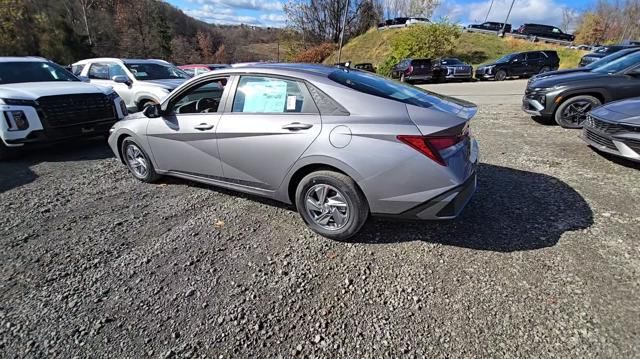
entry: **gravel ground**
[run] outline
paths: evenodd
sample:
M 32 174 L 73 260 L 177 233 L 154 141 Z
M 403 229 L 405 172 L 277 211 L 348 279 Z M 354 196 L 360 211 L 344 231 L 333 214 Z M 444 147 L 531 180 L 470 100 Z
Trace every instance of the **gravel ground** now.
M 172 178 L 151 186 L 134 180 L 101 141 L 33 151 L 23 160 L 0 164 L 0 357 L 108 357 L 112 358 L 263 357 L 441 357 L 640 358 L 640 235 L 640 167 L 606 158 L 590 150 L 577 138 L 578 132 L 534 123 L 514 105 L 483 106 L 473 125 L 482 154 L 478 192 L 459 219 L 447 222 L 394 222 L 372 219 L 362 234 L 350 243 L 334 242 L 311 233 L 293 210 L 274 203 Z

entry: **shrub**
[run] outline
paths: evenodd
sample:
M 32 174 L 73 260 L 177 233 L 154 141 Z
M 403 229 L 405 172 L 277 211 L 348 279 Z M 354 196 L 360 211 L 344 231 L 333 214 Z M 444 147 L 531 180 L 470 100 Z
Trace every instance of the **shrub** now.
M 433 58 L 446 55 L 451 53 L 456 45 L 456 41 L 461 35 L 461 30 L 455 25 L 448 23 L 438 23 L 426 25 L 413 25 L 404 30 L 397 36 L 392 39 L 391 46 L 391 53 L 383 62 L 379 67 L 379 73 L 389 76 L 392 66 L 401 60 L 407 58 Z
M 293 62 L 310 63 L 320 63 L 326 58 L 335 50 L 335 45 L 331 43 L 323 43 L 316 46 L 307 49 L 299 53 L 293 58 Z

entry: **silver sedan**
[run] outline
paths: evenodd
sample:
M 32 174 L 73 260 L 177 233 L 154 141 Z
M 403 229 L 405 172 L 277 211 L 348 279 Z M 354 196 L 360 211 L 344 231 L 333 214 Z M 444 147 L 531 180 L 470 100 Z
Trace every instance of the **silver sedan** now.
M 294 205 L 307 225 L 316 232 L 328 238 L 343 240 L 355 236 L 371 214 L 416 219 L 449 219 L 457 216 L 475 192 L 478 146 L 469 129 L 469 122 L 478 109 L 471 103 L 435 94 L 422 89 L 357 70 L 316 65 L 288 64 L 265 64 L 218 70 L 193 78 L 176 89 L 162 102 L 115 124 L 109 138 L 110 147 L 136 179 L 151 183 L 164 174 L 270 198 Z

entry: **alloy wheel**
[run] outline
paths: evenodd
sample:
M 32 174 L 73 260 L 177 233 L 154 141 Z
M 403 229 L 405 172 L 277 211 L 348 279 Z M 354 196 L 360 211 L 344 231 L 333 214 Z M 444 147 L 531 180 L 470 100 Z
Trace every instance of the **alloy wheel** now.
M 563 120 L 568 123 L 573 124 L 577 126 L 581 125 L 586 119 L 587 115 L 592 109 L 594 104 L 592 102 L 585 100 L 580 100 L 574 102 L 570 104 L 563 110 L 562 115 Z
M 144 178 L 148 175 L 149 171 L 148 164 L 146 158 L 142 152 L 137 146 L 133 144 L 129 144 L 126 149 L 126 153 L 127 161 L 131 170 L 136 177 Z
M 344 196 L 339 190 L 332 186 L 327 184 L 317 184 L 309 188 L 305 196 L 305 209 L 314 223 L 323 228 L 329 230 L 338 230 L 344 227 L 347 223 L 350 215 L 349 206 Z

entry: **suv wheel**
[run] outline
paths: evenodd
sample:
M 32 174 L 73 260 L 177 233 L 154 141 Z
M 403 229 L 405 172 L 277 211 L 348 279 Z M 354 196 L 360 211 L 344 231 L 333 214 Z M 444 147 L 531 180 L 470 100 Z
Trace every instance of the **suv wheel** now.
M 547 66 L 545 66 L 538 72 L 541 74 L 547 72 L 551 71 L 549 70 L 551 69 Z
M 582 124 L 586 119 L 587 114 L 594 108 L 601 105 L 601 101 L 593 96 L 585 95 L 580 95 L 578 96 L 572 97 L 563 102 L 556 110 L 555 115 L 555 120 L 557 124 L 564 128 L 571 128 L 573 129 L 582 128 Z
M 331 171 L 317 171 L 308 175 L 301 180 L 297 187 L 295 200 L 297 209 L 305 223 L 315 232 L 325 237 L 336 240 L 346 240 L 356 235 L 368 218 L 369 208 L 365 197 L 351 178 L 343 174 Z
M 504 81 L 506 79 L 507 75 L 507 73 L 503 70 L 498 70 L 500 71 L 496 72 L 495 79 L 497 81 Z
M 147 155 L 138 144 L 136 144 L 130 136 L 122 141 L 121 150 L 121 155 L 128 169 L 135 178 L 141 181 L 149 183 L 155 181 L 161 177 L 156 173 L 152 163 Z

